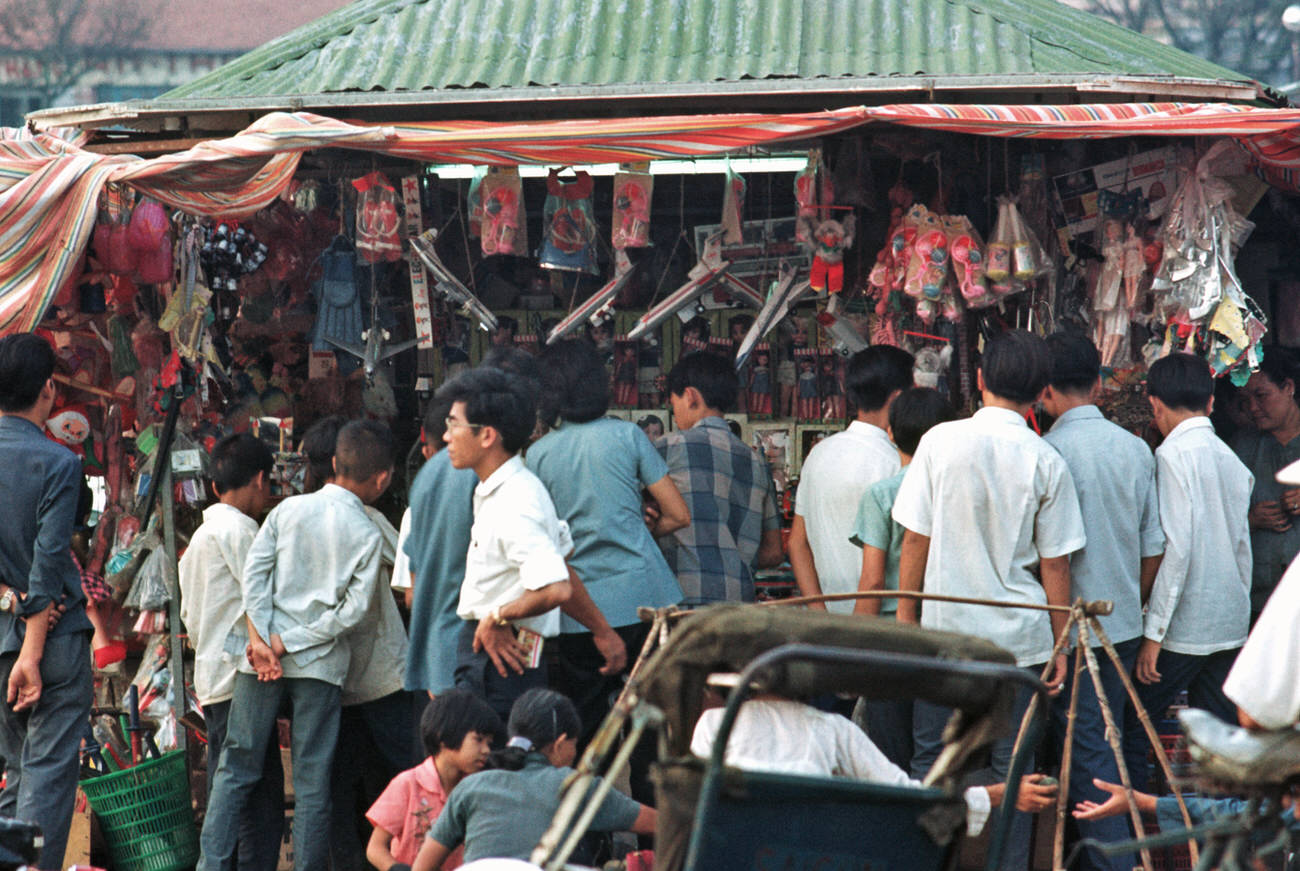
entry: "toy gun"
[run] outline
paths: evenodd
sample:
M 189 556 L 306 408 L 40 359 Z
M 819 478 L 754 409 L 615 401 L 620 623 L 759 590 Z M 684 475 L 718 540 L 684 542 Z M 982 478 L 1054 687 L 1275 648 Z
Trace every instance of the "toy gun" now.
M 440 259 L 434 246 L 438 233 L 436 229 L 429 229 L 419 235 L 410 238 L 411 249 L 423 264 L 433 279 L 433 290 L 442 295 L 451 303 L 459 307 L 462 313 L 474 318 L 485 331 L 495 331 L 498 327 L 497 319 L 490 309 L 451 272 Z

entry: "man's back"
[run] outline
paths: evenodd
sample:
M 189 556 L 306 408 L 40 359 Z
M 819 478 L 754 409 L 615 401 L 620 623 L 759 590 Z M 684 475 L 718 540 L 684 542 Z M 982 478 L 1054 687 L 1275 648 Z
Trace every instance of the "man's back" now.
M 1100 620 L 1112 642 L 1122 642 L 1142 635 L 1139 571 L 1142 558 L 1162 554 L 1164 546 L 1156 494 L 1154 457 L 1145 442 L 1105 418 L 1095 405 L 1084 405 L 1066 411 L 1043 438 L 1063 456 L 1073 478 L 1088 537 L 1087 546 L 1071 555 L 1071 598 L 1114 601 L 1114 611 Z
M 658 540 L 660 548 L 682 587 L 685 604 L 700 604 L 718 601 L 752 601 L 754 597 L 753 566 L 758 554 L 763 532 L 778 526 L 773 485 L 765 463 L 730 431 L 723 417 L 712 416 L 701 419 L 689 429 L 668 434 L 655 443 L 667 463 L 670 475 L 687 504 L 692 522 L 686 527 Z
M 1180 654 L 1205 654 L 1240 646 L 1246 640 L 1249 621 L 1249 597 L 1252 563 L 1247 516 L 1253 481 L 1251 473 L 1215 434 L 1208 418 L 1200 415 L 1178 424 L 1155 451 L 1161 518 L 1168 546 L 1149 599 L 1145 634 L 1149 638 L 1161 638 L 1164 649 Z
M 924 592 L 1016 602 L 1044 604 L 1045 591 L 1033 572 L 1040 559 L 1064 556 L 1082 547 L 1086 539 L 1070 472 L 1062 458 L 1027 427 L 1023 418 L 1006 408 L 985 407 L 969 419 L 940 424 L 925 434 L 905 475 L 892 516 L 906 528 L 931 538 L 924 582 Z M 1040 664 L 1049 658 L 1054 640 L 1046 613 L 930 601 L 922 605 L 923 626 L 969 632 L 999 643 L 1015 654 L 1019 665 Z

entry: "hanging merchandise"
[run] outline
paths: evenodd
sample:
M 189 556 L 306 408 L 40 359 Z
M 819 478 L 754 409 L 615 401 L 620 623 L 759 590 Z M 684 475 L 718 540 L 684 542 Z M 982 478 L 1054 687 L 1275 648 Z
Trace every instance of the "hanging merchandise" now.
M 1025 284 L 1050 270 L 1051 265 L 1041 245 L 1031 231 L 1026 227 L 1017 207 L 1015 197 L 1005 195 L 998 197 L 998 218 L 987 251 L 986 275 L 990 281 L 993 294 L 999 298 L 1025 290 Z
M 943 216 L 934 214 L 922 204 L 915 204 L 908 210 L 903 219 L 903 239 L 910 239 L 902 288 L 904 293 L 916 300 L 916 314 L 925 323 L 931 323 L 940 314 L 951 322 L 960 319 L 960 310 L 955 299 L 951 282 L 951 259 L 948 233 Z
M 617 250 L 629 248 L 641 248 L 650 246 L 649 226 L 654 177 L 648 172 L 648 164 L 635 164 L 623 168 L 614 176 L 612 247 Z
M 99 215 L 93 237 L 93 243 L 99 259 L 110 273 L 123 276 L 134 274 L 136 266 L 136 253 L 127 240 L 127 232 L 131 215 L 129 203 L 130 191 L 115 184 L 108 185 L 101 197 Z
M 547 198 L 544 205 L 542 246 L 538 256 L 541 268 L 598 274 L 595 245 L 596 229 L 591 203 L 595 183 L 589 173 L 577 171 L 572 179 L 561 179 L 559 169 L 551 169 L 547 179 Z
M 967 308 L 974 309 L 983 308 L 995 302 L 997 298 L 990 292 L 985 272 L 986 263 L 982 240 L 967 217 L 963 215 L 945 216 L 944 223 L 949 240 L 949 248 L 959 292 Z
M 141 283 L 156 284 L 168 282 L 173 279 L 172 242 L 171 225 L 165 209 L 159 202 L 146 198 L 135 207 L 126 234 L 126 241 L 135 254 L 136 276 Z
M 1237 252 L 1255 226 L 1233 208 L 1231 186 L 1220 176 L 1240 173 L 1225 167 L 1236 155 L 1231 140 L 1222 140 L 1209 149 L 1183 183 L 1174 197 L 1162 229 L 1163 257 L 1151 286 L 1156 295 L 1155 319 L 1165 324 L 1163 344 L 1156 342 L 1143 351 L 1149 360 L 1179 349 L 1206 356 L 1216 376 L 1229 373 L 1234 383 L 1243 384 L 1262 359 L 1259 344 L 1266 330 L 1265 317 L 1245 294 L 1233 264 Z
M 528 245 L 521 179 L 516 168 L 511 167 L 503 168 L 493 167 L 479 184 L 478 191 L 482 202 L 481 247 L 484 256 L 500 255 L 527 256 Z
M 488 171 L 488 166 L 474 167 L 467 194 L 468 233 L 471 238 L 480 238 L 485 215 L 481 185 Z
M 356 207 L 356 253 L 362 259 L 371 263 L 401 260 L 402 251 L 396 191 L 381 172 L 375 171 L 351 182 L 359 194 Z
M 355 280 L 355 256 L 350 242 L 344 236 L 338 236 L 318 259 L 321 271 L 320 277 L 311 287 L 319 309 L 312 333 L 312 348 L 316 351 L 329 351 L 335 349 L 330 340 L 345 342 L 357 342 L 363 331 L 361 304 Z
M 729 159 L 726 166 L 725 185 L 721 223 L 723 232 L 722 243 L 726 245 L 735 245 L 743 243 L 743 215 L 747 187 L 745 179 L 732 171 Z
M 834 192 L 831 177 L 824 166 L 822 148 L 809 149 L 807 164 L 795 177 L 794 190 L 797 207 L 796 219 L 796 241 L 807 244 L 813 240 L 812 230 L 822 218 L 826 217 L 826 207 L 834 201 Z
M 801 217 L 796 223 L 802 225 L 808 238 L 812 256 L 809 284 L 810 288 L 818 294 L 827 293 L 833 304 L 843 287 L 843 263 L 844 251 L 852 246 L 854 238 L 855 216 L 850 212 L 841 220 L 829 218 L 814 223 L 810 218 Z

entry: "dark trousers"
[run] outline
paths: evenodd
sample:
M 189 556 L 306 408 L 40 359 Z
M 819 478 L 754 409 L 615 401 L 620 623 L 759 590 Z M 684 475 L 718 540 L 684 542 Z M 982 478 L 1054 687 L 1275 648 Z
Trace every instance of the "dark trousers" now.
M 340 718 L 338 750 L 335 754 L 331 779 L 332 816 L 331 835 L 332 871 L 361 871 L 365 866 L 365 846 L 372 828 L 365 819 L 365 813 L 392 779 L 400 772 L 415 766 L 420 760 L 413 742 L 411 693 L 399 691 L 372 701 L 343 707 Z
M 300 871 L 316 871 L 329 867 L 330 773 L 338 734 L 340 686 L 310 678 L 286 678 L 265 682 L 242 672 L 237 675 L 224 744 L 200 838 L 201 850 L 197 871 L 222 871 L 232 864 L 238 841 L 238 821 L 260 779 L 281 703 L 287 696 L 292 708 L 291 751 L 295 803 L 293 829 L 294 868 Z
M 274 737 L 268 743 L 261 778 L 253 788 L 238 823 L 238 842 L 233 867 L 239 871 L 274 871 L 278 863 L 284 823 L 284 778 L 279 743 Z M 219 766 L 221 752 L 227 730 L 231 701 L 206 704 L 203 709 L 208 738 L 207 757 L 207 793 L 209 800 Z
M 861 718 L 860 726 L 888 759 L 904 771 L 909 770 L 914 753 L 913 724 L 913 699 L 888 699 L 870 700 L 863 698 L 853 712 L 855 721 Z
M 457 640 L 457 659 L 455 671 L 455 686 L 472 692 L 484 699 L 500 717 L 503 725 L 508 723 L 510 710 L 515 700 L 529 689 L 547 687 L 547 672 L 545 660 L 536 668 L 526 669 L 521 675 L 508 668 L 506 677 L 501 676 L 487 653 L 473 651 L 473 640 L 478 621 L 463 621 Z M 554 643 L 554 639 L 546 639 L 546 644 Z
M 1236 724 L 1236 706 L 1223 694 L 1222 686 L 1241 648 L 1235 648 L 1206 655 L 1192 655 L 1160 650 L 1156 668 L 1162 679 L 1156 684 L 1135 683 L 1141 703 L 1157 728 L 1159 721 L 1180 692 L 1187 690 L 1189 707 L 1207 710 L 1230 724 Z M 1149 773 L 1147 755 L 1152 746 L 1134 711 L 1130 711 L 1124 727 L 1124 755 L 1135 789 L 1146 791 Z
M 650 623 L 639 623 L 614 628 L 627 649 L 627 664 L 623 670 L 611 676 L 599 673 L 605 661 L 593 641 L 590 632 L 562 634 L 557 640 L 557 656 L 552 682 L 553 687 L 573 700 L 581 719 L 583 731 L 579 741 L 579 755 L 584 750 L 608 714 L 623 688 L 626 678 L 649 634 Z M 633 798 L 651 807 L 654 803 L 653 787 L 649 780 L 649 769 L 655 754 L 654 736 L 646 733 L 638 743 L 629 762 L 630 790 Z
M 1085 799 L 1102 803 L 1109 795 L 1093 785 L 1093 777 L 1115 783 L 1121 782 L 1115 756 L 1105 737 L 1105 726 L 1094 684 L 1085 670 L 1077 689 L 1078 697 L 1071 765 L 1069 796 L 1070 808 Z M 1132 707 L 1118 671 L 1102 649 L 1095 648 L 1101 682 L 1115 722 L 1122 729 Z M 1074 822 L 1080 838 L 1091 838 L 1104 842 L 1118 842 L 1131 837 L 1127 814 L 1100 820 Z M 1072 657 L 1064 691 L 1052 701 L 1053 735 L 1058 752 L 1063 751 L 1071 694 L 1074 690 L 1074 661 Z M 1136 855 L 1105 856 L 1097 850 L 1089 849 L 1081 855 L 1077 868 L 1087 871 L 1130 871 L 1136 863 Z M 1141 639 L 1135 638 L 1114 645 L 1127 673 L 1131 673 Z
M 43 688 L 36 706 L 18 713 L 0 698 L 0 757 L 5 761 L 6 785 L 0 796 L 0 816 L 17 818 L 39 824 L 45 841 L 36 866 L 42 869 L 61 869 L 67 843 L 79 775 L 79 749 L 93 699 L 93 678 L 90 663 L 89 633 L 75 632 L 47 637 L 40 667 Z M 6 687 L 17 656 L 16 652 L 0 656 L 0 688 Z
M 912 776 L 919 779 L 924 777 L 937 759 L 943 745 L 942 735 L 953 709 L 918 700 L 914 702 L 913 714 L 915 747 L 912 762 Z M 1016 734 L 1033 693 L 1027 688 L 1021 688 L 1018 693 L 1009 724 L 1008 734 L 994 743 L 991 748 L 990 783 L 1005 782 L 1010 765 Z M 1027 813 L 1015 811 L 999 868 L 1003 871 L 1027 871 L 1033 818 Z M 1033 772 L 1034 760 L 1031 747 L 1024 773 Z M 1032 666 L 1026 669 L 1036 680 L 1042 672 L 1042 666 Z M 994 826 L 1000 808 L 995 810 L 987 825 Z

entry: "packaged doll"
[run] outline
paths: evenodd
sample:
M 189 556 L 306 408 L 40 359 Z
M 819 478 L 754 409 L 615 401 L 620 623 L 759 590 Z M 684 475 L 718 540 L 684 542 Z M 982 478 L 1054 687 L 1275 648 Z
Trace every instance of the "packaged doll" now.
M 749 373 L 748 386 L 746 393 L 746 407 L 749 414 L 766 417 L 771 416 L 773 407 L 772 396 L 771 349 L 765 342 L 755 346 Z

